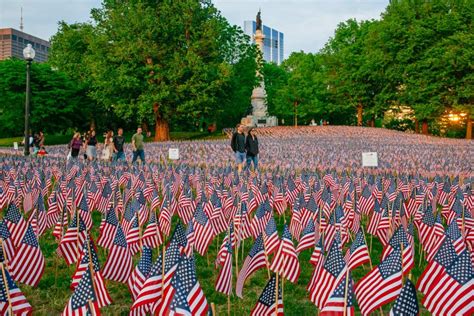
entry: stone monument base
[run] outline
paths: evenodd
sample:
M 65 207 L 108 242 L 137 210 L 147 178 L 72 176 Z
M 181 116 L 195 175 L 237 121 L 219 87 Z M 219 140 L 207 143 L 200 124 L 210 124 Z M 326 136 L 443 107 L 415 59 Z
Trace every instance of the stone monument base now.
M 277 117 L 273 116 L 259 116 L 249 115 L 243 118 L 242 117 L 241 124 L 242 124 L 248 127 L 267 127 L 276 126 L 278 125 L 278 121 Z

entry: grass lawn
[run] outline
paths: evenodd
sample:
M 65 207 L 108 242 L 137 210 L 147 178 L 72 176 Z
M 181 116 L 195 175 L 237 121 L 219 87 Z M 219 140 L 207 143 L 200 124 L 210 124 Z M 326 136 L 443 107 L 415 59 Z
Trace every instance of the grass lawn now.
M 176 141 L 201 140 L 220 139 L 224 139 L 228 138 L 219 131 L 214 133 L 200 132 L 170 132 L 171 140 Z M 45 135 L 45 140 L 46 146 L 66 144 L 72 139 L 72 135 Z M 18 137 L 4 138 L 0 138 L 0 147 L 13 147 L 13 142 L 18 142 L 19 145 L 23 139 L 22 135 Z M 131 138 L 134 133 L 125 133 L 126 142 L 131 142 Z M 148 137 L 150 138 L 145 138 L 145 142 L 154 142 L 153 137 Z M 98 142 L 104 142 L 102 135 L 98 135 Z
M 57 244 L 49 229 L 40 239 L 40 245 L 46 260 L 46 265 L 44 274 L 38 286 L 34 288 L 19 284 L 26 297 L 34 309 L 34 314 L 41 315 L 58 315 L 64 308 L 72 293 L 69 288 L 72 276 L 75 270 L 75 265 L 67 266 L 64 261 L 55 254 Z M 313 249 L 309 249 L 300 254 L 301 273 L 297 284 L 292 284 L 287 281 L 284 282 L 284 307 L 285 315 L 317 315 L 317 309 L 310 301 L 306 287 L 312 275 L 313 266 L 308 262 Z M 215 303 L 218 315 L 227 315 L 227 296 L 214 291 L 218 271 L 214 267 L 214 261 L 219 247 L 224 237 L 224 232 L 213 241 L 209 248 L 208 255 L 203 257 L 196 255 L 196 259 L 198 278 L 209 303 Z M 261 269 L 247 280 L 243 289 L 244 299 L 239 299 L 234 294 L 231 298 L 231 315 L 249 315 L 267 281 L 267 269 Z M 113 301 L 112 305 L 102 309 L 103 315 L 128 315 L 129 310 L 132 303 L 130 294 L 127 285 L 115 282 L 106 281 L 106 286 Z M 379 263 L 382 250 L 382 245 L 373 237 L 371 257 L 374 266 Z M 415 266 L 412 272 L 412 281 L 416 282 L 426 264 L 425 260 L 419 267 L 419 249 L 416 245 Z M 243 247 L 239 248 L 239 268 L 253 245 L 251 239 L 246 239 Z M 94 226 L 92 230 L 93 239 L 97 240 L 101 214 L 94 211 L 93 216 Z M 353 277 L 356 282 L 370 270 L 368 264 L 353 270 Z M 98 247 L 99 260 L 102 268 L 106 260 L 105 249 Z M 283 227 L 283 218 L 276 218 L 280 235 Z M 233 258 L 233 284 L 234 292 L 236 279 L 235 272 L 235 258 Z M 383 310 L 386 316 L 389 311 L 391 305 L 387 305 Z M 427 311 L 423 309 L 421 315 L 430 315 Z M 356 305 L 356 314 L 360 316 L 360 311 Z M 139 258 L 138 253 L 133 260 L 137 262 Z M 157 250 L 155 250 L 154 261 L 157 257 Z M 350 241 L 344 250 L 350 246 Z M 370 236 L 367 241 L 370 245 Z M 178 221 L 175 216 L 174 222 Z

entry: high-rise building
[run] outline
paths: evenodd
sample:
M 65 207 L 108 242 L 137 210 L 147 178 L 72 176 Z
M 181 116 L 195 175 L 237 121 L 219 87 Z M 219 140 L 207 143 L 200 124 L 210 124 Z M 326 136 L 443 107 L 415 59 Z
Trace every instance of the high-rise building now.
M 265 25 L 262 25 L 262 31 L 265 37 L 264 40 L 263 55 L 264 59 L 268 62 L 273 62 L 279 64 L 283 61 L 284 57 L 284 34 L 276 30 Z M 255 43 L 254 36 L 256 29 L 256 21 L 244 21 L 244 33 L 250 36 L 252 43 Z
M 46 62 L 48 58 L 48 55 L 50 47 L 50 43 L 47 41 L 12 28 L 0 28 L 0 60 L 7 59 L 13 57 L 23 59 L 23 49 L 28 45 L 26 44 L 31 44 L 34 49 L 36 53 L 34 60 L 38 62 Z

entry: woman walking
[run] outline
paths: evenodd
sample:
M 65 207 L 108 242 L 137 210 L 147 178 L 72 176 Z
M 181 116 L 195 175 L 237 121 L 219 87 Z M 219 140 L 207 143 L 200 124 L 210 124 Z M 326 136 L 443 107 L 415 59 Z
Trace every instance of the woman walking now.
M 68 146 L 68 147 L 70 150 L 70 154 L 72 158 L 77 158 L 81 147 L 82 147 L 82 143 L 81 134 L 78 132 L 76 132 L 73 137 Z
M 97 143 L 96 134 L 95 130 L 92 130 L 87 134 L 86 139 L 85 145 L 86 147 L 86 153 L 87 157 L 89 160 L 93 160 L 97 158 L 97 152 L 96 147 Z
M 102 153 L 102 159 L 105 161 L 111 161 L 112 159 L 113 154 L 114 150 L 113 133 L 113 131 L 108 131 L 105 137 L 104 146 Z
M 247 135 L 245 144 L 247 163 L 247 169 L 248 167 L 250 169 L 252 162 L 254 170 L 258 170 L 258 160 L 259 148 L 258 139 L 253 128 L 250 128 Z

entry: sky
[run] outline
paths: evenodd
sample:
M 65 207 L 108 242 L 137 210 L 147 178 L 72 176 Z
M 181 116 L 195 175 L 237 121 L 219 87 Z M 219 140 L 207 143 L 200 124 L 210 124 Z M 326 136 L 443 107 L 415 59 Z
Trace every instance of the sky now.
M 333 34 L 338 24 L 350 18 L 354 18 L 358 20 L 379 19 L 390 0 L 234 0 L 213 0 L 214 5 L 220 10 L 223 16 L 227 18 L 230 23 L 243 27 L 243 20 L 254 20 L 258 9 L 262 10 L 261 17 L 264 24 L 284 33 L 285 38 L 284 56 L 296 51 L 313 52 L 319 51 Z M 90 21 L 90 8 L 100 7 L 101 0 L 0 0 L 0 28 L 9 27 L 19 29 L 20 21 L 20 8 L 23 7 L 24 31 L 40 38 L 48 39 L 57 32 L 58 21 L 64 20 L 69 23 Z

